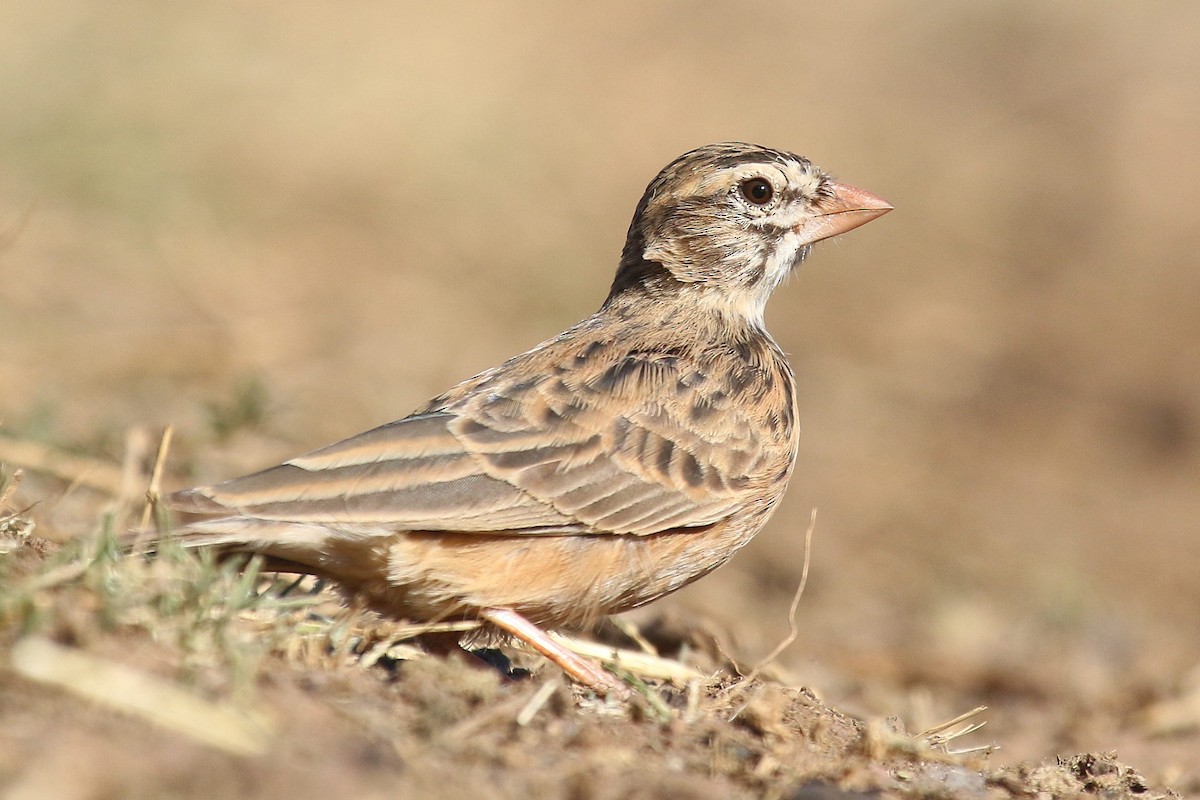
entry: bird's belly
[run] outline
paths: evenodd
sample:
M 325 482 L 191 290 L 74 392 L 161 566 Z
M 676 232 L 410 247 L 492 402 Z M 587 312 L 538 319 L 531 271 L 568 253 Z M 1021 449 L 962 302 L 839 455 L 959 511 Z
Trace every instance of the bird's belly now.
M 473 610 L 489 607 L 511 608 L 541 625 L 588 624 L 605 615 L 626 611 L 667 595 L 723 564 L 761 528 L 768 514 L 741 515 L 703 529 L 683 529 L 645 536 L 596 534 L 553 536 L 466 534 L 403 534 L 391 548 L 388 587 L 384 592 L 368 592 L 378 609 L 398 617 L 421 619 L 473 616 Z

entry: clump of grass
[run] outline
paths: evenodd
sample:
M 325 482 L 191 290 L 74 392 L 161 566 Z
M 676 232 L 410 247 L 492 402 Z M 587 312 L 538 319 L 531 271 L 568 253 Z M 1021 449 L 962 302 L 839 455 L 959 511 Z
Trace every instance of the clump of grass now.
M 17 576 L 5 558 L 0 558 L 0 641 L 11 643 L 25 636 L 40 635 L 83 646 L 101 637 L 131 633 L 146 636 L 172 654 L 184 682 L 203 684 L 206 689 L 243 696 L 249 692 L 265 655 L 284 649 L 284 641 L 302 610 L 313 602 L 310 596 L 286 596 L 278 591 L 279 581 L 263 579 L 259 562 L 218 561 L 211 553 L 188 551 L 167 539 L 159 545 L 153 558 L 126 555 L 113 528 L 113 515 L 106 515 L 96 535 L 68 544 L 33 570 Z

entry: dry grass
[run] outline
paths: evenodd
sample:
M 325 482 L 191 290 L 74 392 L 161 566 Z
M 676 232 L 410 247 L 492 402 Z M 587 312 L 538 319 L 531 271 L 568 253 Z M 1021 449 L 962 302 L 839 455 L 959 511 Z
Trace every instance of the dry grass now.
M 311 581 L 261 576 L 256 561 L 216 563 L 210 556 L 162 543 L 153 558 L 121 555 L 108 512 L 98 522 L 98 532 L 46 556 L 27 535 L 0 562 L 0 655 L 0 709 L 22 695 L 45 718 L 39 727 L 57 736 L 53 721 L 124 719 L 114 735 L 128 747 L 163 746 L 228 755 L 244 775 L 269 775 L 286 763 L 306 774 L 296 753 L 319 746 L 343 790 L 360 791 L 378 781 L 396 791 L 417 790 L 430 775 L 473 773 L 476 791 L 508 770 L 517 754 L 541 753 L 536 779 L 569 787 L 574 770 L 563 771 L 567 751 L 603 773 L 650 747 L 680 766 L 665 771 L 646 762 L 611 782 L 616 797 L 636 792 L 721 791 L 728 796 L 783 796 L 793 787 L 828 784 L 912 796 L 1024 796 L 1023 780 L 987 766 L 988 746 L 951 750 L 948 744 L 977 731 L 979 708 L 910 737 L 893 723 L 854 720 L 824 705 L 810 691 L 716 669 L 707 678 L 694 668 L 655 654 L 567 640 L 580 652 L 609 661 L 636 690 L 632 702 L 605 701 L 565 684 L 552 668 L 538 679 L 502 683 L 493 668 L 426 656 L 410 642 L 438 626 L 394 623 L 337 602 Z M 334 712 L 347 726 L 339 741 L 387 740 L 393 754 L 352 778 L 313 719 Z M 46 776 L 34 767 L 0 769 L 0 782 L 44 792 Z M 160 786 L 167 774 L 149 755 L 120 787 Z M 7 733 L 26 748 L 39 738 L 16 718 Z M 1106 756 L 1125 782 L 1119 788 L 1148 786 L 1141 776 Z M 328 691 L 280 698 L 281 689 L 316 681 Z M 190 777 L 196 796 L 209 796 L 217 784 L 198 773 Z M 1064 790 L 1078 788 L 1077 778 L 1063 767 L 1055 785 Z M 54 786 L 64 796 L 92 797 L 92 788 Z M 415 757 L 423 764 L 419 779 L 398 767 Z M 322 796 L 316 782 L 286 796 Z M 1052 785 L 1051 772 L 1036 772 L 1038 786 Z M 43 686 L 50 694 L 29 695 L 28 684 Z

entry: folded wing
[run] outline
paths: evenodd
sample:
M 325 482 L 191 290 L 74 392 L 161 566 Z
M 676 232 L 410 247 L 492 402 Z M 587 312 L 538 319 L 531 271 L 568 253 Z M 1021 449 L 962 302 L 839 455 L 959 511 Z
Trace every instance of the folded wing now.
M 758 450 L 753 426 L 732 407 L 717 408 L 705 393 L 689 386 L 671 358 L 634 354 L 576 384 L 551 376 L 521 381 L 490 382 L 448 408 L 399 420 L 256 474 L 175 495 L 173 507 L 212 516 L 248 518 L 265 522 L 306 523 L 371 534 L 397 530 L 546 534 L 611 533 L 645 535 L 672 529 L 708 526 L 730 515 L 742 503 Z

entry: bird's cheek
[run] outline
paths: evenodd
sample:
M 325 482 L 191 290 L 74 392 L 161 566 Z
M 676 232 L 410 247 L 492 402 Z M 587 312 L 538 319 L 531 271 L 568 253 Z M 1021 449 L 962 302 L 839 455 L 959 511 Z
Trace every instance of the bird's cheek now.
M 675 238 L 647 247 L 644 254 L 644 260 L 660 264 L 669 271 L 674 278 L 680 282 L 689 283 L 701 281 L 705 278 L 698 270 L 697 258 L 684 239 Z

